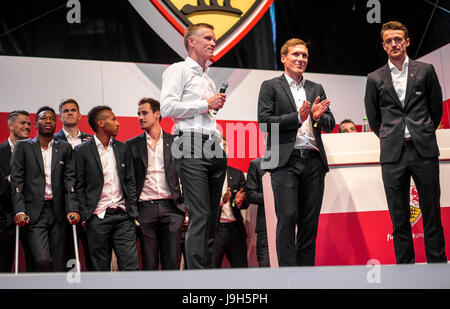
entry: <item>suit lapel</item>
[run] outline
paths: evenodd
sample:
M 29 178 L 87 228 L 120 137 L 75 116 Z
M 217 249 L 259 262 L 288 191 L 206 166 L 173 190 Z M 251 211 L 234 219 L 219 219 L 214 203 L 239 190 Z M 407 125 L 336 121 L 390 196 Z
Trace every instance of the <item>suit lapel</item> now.
M 94 138 L 93 138 L 88 142 L 90 143 L 90 147 L 96 162 L 101 173 L 103 173 L 102 165 L 101 162 L 99 154 L 96 143 Z
M 280 78 L 280 83 L 282 88 L 283 88 L 287 95 L 289 99 L 289 101 L 294 110 L 297 111 L 297 107 L 295 103 L 294 96 L 293 98 L 292 92 L 288 83 L 284 75 L 284 73 Z
M 116 140 L 113 140 L 112 144 L 113 150 L 115 156 L 116 162 L 116 166 L 118 174 L 119 179 L 121 184 L 122 184 L 122 171 L 123 173 L 122 164 L 122 154 L 118 147 Z
M 37 137 L 36 137 L 32 139 L 32 148 L 34 152 L 36 159 L 41 170 L 44 175 L 45 175 L 45 173 L 41 148 L 39 141 Z
M 415 83 L 416 72 L 417 68 L 416 66 L 416 62 L 410 59 L 409 60 L 408 72 L 406 89 L 405 98 L 405 109 L 406 107 L 406 106 L 413 90 Z
M 141 135 L 141 139 L 138 144 L 140 156 L 143 163 L 145 167 L 145 171 L 147 171 L 148 167 L 148 153 L 146 136 L 145 132 Z
M 51 168 L 52 176 L 53 174 L 53 172 L 57 164 L 58 161 L 59 163 L 60 153 L 60 144 L 58 141 L 54 140 L 52 150 Z
M 392 98 L 399 106 L 403 108 L 398 96 L 393 85 L 393 83 L 390 69 L 388 64 L 386 64 L 381 71 L 381 79 L 385 81 L 385 85 L 386 89 Z

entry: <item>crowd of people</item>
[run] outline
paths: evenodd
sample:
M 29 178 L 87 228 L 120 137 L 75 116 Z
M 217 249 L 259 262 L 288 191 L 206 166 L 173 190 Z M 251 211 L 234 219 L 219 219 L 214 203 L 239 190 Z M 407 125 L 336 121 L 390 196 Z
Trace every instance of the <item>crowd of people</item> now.
M 8 116 L 9 138 L 0 145 L 1 229 L 0 271 L 10 272 L 13 262 L 15 225 L 21 227 L 21 237 L 29 271 L 64 271 L 67 260 L 73 257 L 70 229 L 75 226 L 84 251 L 86 270 L 110 271 L 113 251 L 120 270 L 142 270 L 179 269 L 182 253 L 188 269 L 219 268 L 225 255 L 233 267 L 247 267 L 246 231 L 241 212 L 252 204 L 259 205 L 256 224 L 258 265 L 262 267 L 270 266 L 261 179 L 265 172 L 270 173 L 277 219 L 276 248 L 279 266 L 315 266 L 316 239 L 326 174 L 329 170 L 321 133 L 334 130 L 335 120 L 322 85 L 304 78 L 309 56 L 307 44 L 299 38 L 288 39 L 281 49 L 282 75 L 262 83 L 258 99 L 258 122 L 263 124 L 267 135 L 265 156 L 251 161 L 246 179 L 242 171 L 227 165 L 227 142 L 217 129 L 215 115 L 226 103 L 226 94 L 218 90 L 209 76 L 207 63 L 213 55 L 216 46 L 214 28 L 208 24 L 194 24 L 185 29 L 184 42 L 189 57 L 170 66 L 163 72 L 160 102 L 152 98 L 142 98 L 137 105 L 138 120 L 143 133 L 125 142 L 116 140 L 120 125 L 111 107 L 102 105 L 92 107 L 86 116 L 94 136 L 79 131 L 78 125 L 81 115 L 78 103 L 72 99 L 61 101 L 58 112 L 64 128 L 56 133 L 57 112 L 50 106 L 41 106 L 36 113 L 37 137 L 29 138 L 31 124 L 28 111 L 14 110 Z M 409 183 L 412 175 L 417 187 L 423 216 L 427 262 L 447 262 L 440 211 L 439 154 L 435 132 L 442 118 L 442 92 L 433 66 L 409 59 L 406 50 L 410 42 L 406 27 L 398 22 L 387 22 L 381 29 L 382 45 L 388 56 L 388 64 L 368 75 L 365 99 L 365 107 L 370 126 L 380 140 L 380 162 L 389 211 L 392 219 L 395 255 L 398 263 L 414 263 L 414 251 L 409 218 Z M 164 132 L 159 125 L 162 117 L 173 118 L 175 125 L 174 135 Z M 356 125 L 348 119 L 340 123 L 338 132 L 356 132 Z M 142 259 L 138 261 L 138 244 Z

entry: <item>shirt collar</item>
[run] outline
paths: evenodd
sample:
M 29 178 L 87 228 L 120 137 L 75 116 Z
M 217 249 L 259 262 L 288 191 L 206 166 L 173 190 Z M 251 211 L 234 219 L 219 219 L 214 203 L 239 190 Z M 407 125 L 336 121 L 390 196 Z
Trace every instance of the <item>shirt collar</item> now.
M 209 71 L 209 67 L 207 65 L 205 72 L 203 72 L 203 69 L 196 61 L 189 57 L 186 57 L 185 62 L 189 67 L 201 74 L 206 73 Z
M 70 133 L 68 133 L 64 128 L 62 129 L 64 134 L 66 137 L 67 138 L 71 137 Z M 81 137 L 81 132 L 82 131 L 78 130 L 77 138 Z
M 14 147 L 14 145 L 11 141 L 9 137 L 8 138 L 8 142 L 11 148 L 13 149 Z
M 402 65 L 402 72 L 408 67 L 409 63 L 409 58 L 407 55 Z M 388 61 L 388 66 L 389 66 L 391 73 L 395 68 L 398 71 L 397 67 L 390 61 L 390 58 Z
M 145 134 L 147 142 L 151 144 L 152 140 L 151 136 L 145 131 Z M 161 132 L 160 137 L 157 143 L 160 143 L 158 142 L 162 141 L 163 137 L 163 132 L 161 128 Z
M 302 75 L 302 79 L 298 85 L 296 84 L 295 80 L 293 80 L 290 76 L 285 73 L 284 74 L 286 79 L 290 87 L 299 88 L 300 88 L 304 87 L 305 81 L 305 79 Z
M 96 135 L 94 135 L 94 139 L 97 147 L 99 147 L 103 148 L 103 146 L 102 142 L 98 139 Z M 114 139 L 110 138 L 108 147 L 112 145 L 113 140 Z

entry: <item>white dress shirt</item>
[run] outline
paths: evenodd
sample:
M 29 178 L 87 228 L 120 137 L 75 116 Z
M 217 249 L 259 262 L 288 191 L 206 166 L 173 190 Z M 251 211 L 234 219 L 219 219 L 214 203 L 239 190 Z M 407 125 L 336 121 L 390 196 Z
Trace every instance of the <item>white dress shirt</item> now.
M 294 149 L 314 149 L 320 151 L 317 145 L 313 132 L 311 118 L 309 114 L 307 119 L 303 123 L 299 116 L 299 123 L 302 123 L 302 125 L 298 130 L 295 143 L 294 145 Z M 297 108 L 297 112 L 299 112 L 303 102 L 307 100 L 305 90 L 304 88 L 305 80 L 304 76 L 298 86 L 295 81 L 285 73 L 285 76 L 290 87 L 291 92 L 294 98 L 295 103 Z
M 66 137 L 67 141 L 71 144 L 72 148 L 74 148 L 78 145 L 82 143 L 81 137 L 81 133 L 79 129 L 78 132 L 78 134 L 76 138 L 73 138 L 63 127 L 63 132 Z
M 43 159 L 44 168 L 45 180 L 45 186 L 44 199 L 47 200 L 51 200 L 53 199 L 52 192 L 51 173 L 52 151 L 54 140 L 52 140 L 48 145 L 46 151 L 41 145 L 41 151 Z
M 209 113 L 207 99 L 215 94 L 216 87 L 212 79 L 207 75 L 208 67 L 204 73 L 201 66 L 191 58 L 187 57 L 185 61 L 176 63 L 167 68 L 163 73 L 160 104 L 161 113 L 162 117 L 168 117 L 173 118 L 177 129 L 183 131 L 188 131 L 200 133 L 207 135 L 216 135 L 220 136 L 220 132 L 216 128 L 216 118 Z
M 165 174 L 164 158 L 163 145 L 163 133 L 161 129 L 161 134 L 159 139 L 156 144 L 155 149 L 152 148 L 152 139 L 150 135 L 145 131 L 147 145 L 148 163 L 144 185 L 141 193 L 139 198 L 139 202 L 161 199 L 170 199 L 171 197 L 169 186 L 168 186 Z
M 221 199 L 220 203 L 222 207 L 221 206 L 220 222 L 223 223 L 228 223 L 236 221 L 236 219 L 233 213 L 231 206 L 231 197 L 230 195 L 230 200 L 226 203 L 224 204 Z M 222 190 L 222 197 L 227 192 L 228 186 L 228 176 L 226 172 L 225 179 Z
M 11 152 L 12 154 L 14 150 L 14 145 L 11 141 L 9 137 L 8 139 L 8 142 L 10 146 Z
M 398 70 L 396 66 L 389 60 L 388 61 L 389 68 L 390 68 L 393 85 L 399 99 L 404 109 L 406 92 L 408 72 L 409 60 L 407 56 L 402 65 L 402 71 Z M 404 138 L 410 138 L 410 134 L 407 126 L 405 123 L 405 134 Z
M 112 144 L 114 139 L 110 139 L 107 149 L 105 150 L 100 140 L 94 135 L 95 142 L 98 150 L 102 166 L 104 181 L 103 188 L 95 211 L 94 212 L 100 219 L 104 219 L 106 208 L 115 208 L 120 207 L 125 211 L 126 209 L 118 174 L 116 161 Z

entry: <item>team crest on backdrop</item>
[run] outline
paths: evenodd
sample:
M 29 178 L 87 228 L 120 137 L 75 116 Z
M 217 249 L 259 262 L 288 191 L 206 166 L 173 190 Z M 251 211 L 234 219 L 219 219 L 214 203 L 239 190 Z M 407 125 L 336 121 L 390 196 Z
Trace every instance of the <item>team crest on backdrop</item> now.
M 410 186 L 410 222 L 411 226 L 414 226 L 420 219 L 422 215 L 419 205 L 419 199 L 417 190 L 415 185 Z
M 232 48 L 236 43 L 240 41 L 259 20 L 271 5 L 274 0 L 130 0 L 131 3 L 152 28 L 159 34 L 162 39 L 178 53 L 184 57 L 186 53 L 173 43 L 181 41 L 185 30 L 189 25 L 197 23 L 206 23 L 214 25 L 217 45 L 212 61 L 216 61 Z M 166 24 L 162 24 L 161 19 L 153 18 L 156 12 L 163 16 Z M 169 24 L 175 31 L 164 29 Z

